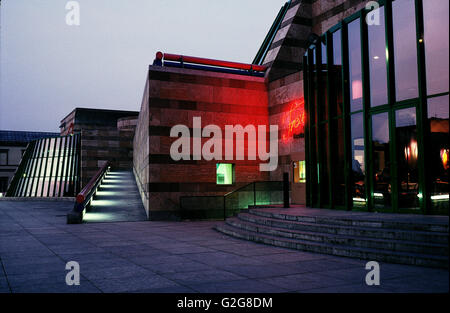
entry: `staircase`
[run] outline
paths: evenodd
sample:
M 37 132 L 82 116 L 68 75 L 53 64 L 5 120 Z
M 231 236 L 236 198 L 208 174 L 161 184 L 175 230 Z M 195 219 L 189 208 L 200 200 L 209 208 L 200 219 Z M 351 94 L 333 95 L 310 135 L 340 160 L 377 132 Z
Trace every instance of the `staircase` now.
M 448 217 L 389 214 L 363 213 L 315 209 L 295 209 L 253 208 L 244 213 L 240 213 L 235 217 L 229 218 L 222 224 L 216 225 L 215 229 L 233 237 L 276 246 L 311 252 L 386 262 L 433 267 L 448 268 Z
M 137 185 L 132 170 L 111 170 L 106 175 L 98 189 L 89 208 L 85 214 L 83 220 L 85 222 L 109 222 L 132 221 L 141 221 L 148 220 L 142 203 Z

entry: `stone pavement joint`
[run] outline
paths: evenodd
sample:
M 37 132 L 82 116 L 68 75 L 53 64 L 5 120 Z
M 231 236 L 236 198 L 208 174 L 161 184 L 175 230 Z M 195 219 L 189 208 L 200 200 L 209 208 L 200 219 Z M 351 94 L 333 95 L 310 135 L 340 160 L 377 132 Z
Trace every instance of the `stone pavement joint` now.
M 46 292 L 84 292 L 88 293 L 111 292 L 189 293 L 244 292 L 267 293 L 290 292 L 432 292 L 443 293 L 448 292 L 448 270 L 385 263 L 381 263 L 381 286 L 369 286 L 365 285 L 366 261 L 329 255 L 297 251 L 234 239 L 213 230 L 214 221 L 182 222 L 153 222 L 147 221 L 100 223 L 91 223 L 76 225 L 66 225 L 65 215 L 71 208 L 72 202 L 37 201 L 0 201 L 0 293 Z M 67 261 L 77 261 L 80 265 L 81 280 L 79 286 L 66 286 L 65 281 Z

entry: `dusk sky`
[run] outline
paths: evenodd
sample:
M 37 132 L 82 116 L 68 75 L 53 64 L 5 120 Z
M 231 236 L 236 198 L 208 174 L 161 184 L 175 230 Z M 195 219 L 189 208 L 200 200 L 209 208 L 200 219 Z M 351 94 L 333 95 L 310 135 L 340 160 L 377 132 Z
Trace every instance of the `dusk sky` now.
M 157 51 L 251 63 L 279 10 L 286 0 L 134 0 L 79 0 L 80 10 L 80 26 L 70 26 L 66 24 L 66 0 L 2 0 L 1 5 L 0 130 L 59 131 L 59 121 L 76 107 L 83 107 L 139 111 L 145 82 L 147 66 L 152 63 Z

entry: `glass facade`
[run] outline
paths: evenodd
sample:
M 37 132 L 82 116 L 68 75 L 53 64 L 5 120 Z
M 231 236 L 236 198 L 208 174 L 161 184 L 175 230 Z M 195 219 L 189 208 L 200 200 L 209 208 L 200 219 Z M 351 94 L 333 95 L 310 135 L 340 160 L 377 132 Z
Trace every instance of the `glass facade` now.
M 63 197 L 67 196 L 74 197 L 80 190 L 80 148 L 81 140 L 80 133 L 68 136 L 41 139 L 30 143 L 22 157 L 21 163 L 19 167 L 8 191 L 7 195 L 13 197 Z
M 304 69 L 305 106 L 308 116 L 305 133 L 306 145 L 306 161 L 307 205 L 315 207 L 384 212 L 436 214 L 448 214 L 449 206 L 449 52 L 449 2 L 445 0 L 380 0 L 381 7 L 374 12 L 380 17 L 379 23 L 366 23 L 366 17 L 369 12 L 365 9 L 347 18 L 327 31 L 315 45 L 311 46 L 303 59 Z

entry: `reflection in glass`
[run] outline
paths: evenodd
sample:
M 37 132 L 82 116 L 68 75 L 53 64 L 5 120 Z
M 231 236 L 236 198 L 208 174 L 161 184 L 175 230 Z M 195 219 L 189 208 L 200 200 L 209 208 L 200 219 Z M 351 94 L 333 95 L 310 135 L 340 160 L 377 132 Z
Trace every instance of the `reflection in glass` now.
M 393 17 L 394 54 L 395 72 L 396 100 L 399 101 L 418 97 L 418 83 L 417 60 L 416 32 L 415 15 L 415 5 L 414 0 L 397 0 L 392 3 Z
M 389 118 L 387 112 L 372 116 L 372 148 L 373 156 L 372 154 L 373 164 L 373 202 L 375 207 L 386 208 L 391 206 L 391 178 L 390 165 L 389 142 Z
M 339 116 L 343 114 L 342 89 L 342 71 L 341 48 L 341 30 L 337 30 L 333 35 L 333 64 L 331 76 L 332 81 L 329 85 L 331 89 L 332 105 L 332 116 Z
M 424 34 L 426 69 L 427 91 L 428 95 L 446 92 L 449 91 L 449 8 L 449 1 L 446 0 L 423 1 L 424 27 Z
M 358 206 L 365 205 L 365 178 L 364 145 L 365 147 L 364 138 L 363 113 L 358 113 L 351 116 L 351 134 L 352 164 L 353 188 L 353 205 Z
M 370 89 L 371 107 L 387 104 L 387 82 L 386 59 L 385 29 L 384 16 L 384 7 L 378 9 L 380 20 L 380 25 L 368 25 L 369 60 L 370 80 Z
M 359 18 L 348 25 L 348 34 L 349 56 L 349 64 L 350 86 L 350 108 L 351 112 L 362 110 L 362 83 L 361 60 L 361 50 L 360 27 L 360 23 Z
M 398 170 L 399 194 L 399 208 L 418 208 L 418 193 L 419 189 L 418 182 L 418 151 L 417 138 L 416 115 L 415 107 L 396 111 L 396 142 Z
M 430 163 L 428 168 L 431 172 L 430 176 L 432 180 L 431 197 L 432 208 L 435 214 L 448 214 L 449 208 L 449 195 L 450 191 L 449 184 L 449 170 L 450 166 L 449 155 L 450 150 L 449 143 L 449 95 L 438 97 L 428 99 L 428 119 L 430 126 Z
M 345 174 L 344 170 L 345 166 L 344 151 L 344 141 L 343 118 L 333 119 L 331 122 L 331 132 L 332 136 L 331 143 L 331 155 L 333 156 L 331 160 L 331 167 L 333 170 L 333 191 L 334 203 L 337 205 L 344 205 L 345 193 Z

